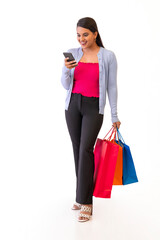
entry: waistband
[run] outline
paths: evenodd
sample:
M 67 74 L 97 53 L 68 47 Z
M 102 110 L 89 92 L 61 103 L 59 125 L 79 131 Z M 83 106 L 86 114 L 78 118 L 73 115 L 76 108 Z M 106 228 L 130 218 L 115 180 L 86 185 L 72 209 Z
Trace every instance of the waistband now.
M 78 93 L 73 93 L 72 91 L 71 96 L 71 97 L 75 97 L 80 98 L 84 100 L 97 100 L 98 102 L 99 98 L 100 97 L 93 97 L 83 96 L 82 94 Z

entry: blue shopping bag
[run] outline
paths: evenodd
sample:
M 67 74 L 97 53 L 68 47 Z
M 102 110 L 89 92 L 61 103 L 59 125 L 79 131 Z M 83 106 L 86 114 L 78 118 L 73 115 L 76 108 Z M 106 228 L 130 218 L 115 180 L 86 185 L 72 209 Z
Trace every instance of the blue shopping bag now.
M 123 150 L 123 175 L 122 179 L 123 185 L 131 184 L 132 183 L 138 182 L 138 180 L 134 164 L 130 149 L 131 148 L 127 145 L 125 143 L 118 129 L 117 127 L 117 132 L 119 140 L 119 143 L 117 139 L 116 142 L 122 146 Z

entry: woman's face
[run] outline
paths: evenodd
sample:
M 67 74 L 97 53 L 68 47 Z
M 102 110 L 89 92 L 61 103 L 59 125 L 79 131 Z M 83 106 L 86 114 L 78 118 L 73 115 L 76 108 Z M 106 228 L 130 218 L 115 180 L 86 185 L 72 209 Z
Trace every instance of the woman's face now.
M 92 32 L 88 29 L 81 27 L 77 27 L 77 39 L 80 44 L 82 48 L 88 48 L 94 45 L 95 44 L 97 45 L 95 40 L 97 36 L 97 32 L 94 33 Z

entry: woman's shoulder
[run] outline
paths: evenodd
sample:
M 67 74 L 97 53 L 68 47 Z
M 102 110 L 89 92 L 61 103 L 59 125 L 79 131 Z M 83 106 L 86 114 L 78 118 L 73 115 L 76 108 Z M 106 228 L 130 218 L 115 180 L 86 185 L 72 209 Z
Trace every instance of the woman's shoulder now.
M 103 49 L 103 53 L 104 59 L 105 59 L 110 63 L 114 60 L 116 60 L 116 56 L 114 52 L 114 51 L 104 48 Z
M 115 57 L 115 55 L 114 51 L 104 48 L 102 48 L 103 50 L 104 55 L 107 56 L 112 57 L 114 55 Z
M 80 49 L 80 47 L 76 48 L 71 48 L 66 51 L 69 52 L 70 52 L 74 54 L 74 53 L 78 53 Z

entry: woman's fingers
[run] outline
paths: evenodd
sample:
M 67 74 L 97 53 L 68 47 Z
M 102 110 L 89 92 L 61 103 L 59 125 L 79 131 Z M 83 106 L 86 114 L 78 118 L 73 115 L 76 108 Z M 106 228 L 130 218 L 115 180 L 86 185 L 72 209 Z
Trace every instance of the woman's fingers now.
M 75 60 L 67 62 L 69 61 L 66 61 L 70 58 L 65 58 L 65 66 L 70 69 L 71 69 L 77 66 L 78 65 L 76 61 Z
M 112 126 L 116 129 L 117 127 L 119 130 L 121 122 L 114 122 Z

